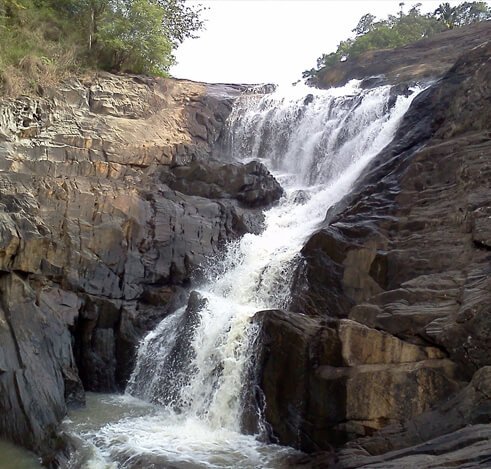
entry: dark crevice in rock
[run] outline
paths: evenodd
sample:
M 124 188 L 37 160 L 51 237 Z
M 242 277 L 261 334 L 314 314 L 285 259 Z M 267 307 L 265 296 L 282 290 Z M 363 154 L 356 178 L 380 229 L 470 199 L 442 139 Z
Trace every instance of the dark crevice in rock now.
M 473 242 L 476 248 L 486 251 L 491 251 L 491 246 L 482 241 L 478 240 L 473 240 Z

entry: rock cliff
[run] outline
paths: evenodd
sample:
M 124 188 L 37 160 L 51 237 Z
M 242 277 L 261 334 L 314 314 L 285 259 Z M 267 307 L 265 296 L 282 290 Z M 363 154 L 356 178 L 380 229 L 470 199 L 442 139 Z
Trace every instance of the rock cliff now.
M 219 136 L 235 96 L 241 91 L 238 87 L 210 86 L 183 81 L 101 74 L 84 80 L 72 79 L 37 99 L 22 97 L 0 103 L 0 435 L 36 451 L 48 461 L 56 446 L 55 431 L 68 406 L 83 404 L 84 390 L 111 391 L 122 389 L 133 366 L 135 347 L 144 333 L 169 311 L 188 301 L 184 287 L 223 243 L 249 231 L 257 231 L 262 223 L 259 209 L 278 199 L 283 191 L 261 163 L 242 165 L 210 161 L 210 151 Z
M 296 272 L 290 313 L 267 311 L 255 317 L 261 328 L 262 355 L 258 358 L 259 382 L 266 401 L 265 414 L 275 439 L 308 451 L 330 450 L 336 444 L 338 452 L 296 462 L 297 466 L 325 467 L 337 460 L 337 467 L 468 467 L 491 462 L 491 345 L 491 191 L 491 42 L 486 40 L 462 56 L 439 80 L 415 98 L 392 143 L 377 156 L 355 191 L 328 212 L 323 227 L 311 236 L 302 251 L 303 258 Z

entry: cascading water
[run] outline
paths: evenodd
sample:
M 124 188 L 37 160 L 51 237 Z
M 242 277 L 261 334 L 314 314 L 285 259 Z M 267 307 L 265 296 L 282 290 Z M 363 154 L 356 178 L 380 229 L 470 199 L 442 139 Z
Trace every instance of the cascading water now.
M 253 351 L 250 345 L 255 332 L 250 319 L 258 310 L 288 307 L 289 287 L 296 260 L 305 241 L 324 218 L 328 208 L 348 192 L 369 161 L 390 141 L 404 113 L 415 95 L 392 99 L 389 86 L 362 91 L 354 81 L 342 88 L 317 91 L 300 86 L 262 96 L 248 95 L 239 100 L 228 121 L 227 155 L 238 160 L 259 159 L 267 165 L 284 187 L 285 195 L 279 204 L 265 213 L 264 231 L 257 235 L 249 234 L 229 245 L 221 262 L 208 269 L 208 281 L 196 290 L 193 307 L 183 308 L 166 318 L 143 341 L 138 353 L 137 364 L 129 382 L 126 396 L 119 398 L 130 406 L 140 406 L 137 412 L 85 434 L 100 451 L 101 460 L 117 461 L 124 467 L 140 467 L 141 461 L 159 461 L 158 467 L 226 467 L 278 467 L 281 457 L 291 450 L 262 443 L 258 435 L 241 434 L 243 399 L 248 364 Z

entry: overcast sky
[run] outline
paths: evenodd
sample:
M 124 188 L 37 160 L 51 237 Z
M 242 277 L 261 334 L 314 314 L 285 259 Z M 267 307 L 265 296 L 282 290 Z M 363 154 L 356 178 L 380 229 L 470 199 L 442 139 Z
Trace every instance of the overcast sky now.
M 171 74 L 176 77 L 208 82 L 251 83 L 290 83 L 299 79 L 304 70 L 315 67 L 316 60 L 322 53 L 334 51 L 340 41 L 350 36 L 360 17 L 366 13 L 371 13 L 382 19 L 390 13 L 395 14 L 399 11 L 400 0 L 370 1 L 336 0 L 202 0 L 197 2 L 191 1 L 187 3 L 200 3 L 208 8 L 204 14 L 206 20 L 206 30 L 200 33 L 200 38 L 186 40 L 176 52 L 178 64 L 171 69 Z M 420 1 L 422 12 L 434 11 L 442 1 Z M 417 2 L 405 2 L 405 12 Z M 450 1 L 453 6 L 462 2 Z

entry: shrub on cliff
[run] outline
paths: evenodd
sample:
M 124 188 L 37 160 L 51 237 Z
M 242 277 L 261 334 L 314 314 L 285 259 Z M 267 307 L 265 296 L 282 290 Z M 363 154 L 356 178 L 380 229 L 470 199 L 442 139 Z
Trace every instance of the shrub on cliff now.
M 172 45 L 169 38 L 162 32 L 162 24 L 164 16 L 164 11 L 160 6 L 146 0 L 134 0 L 130 2 L 122 2 L 113 9 L 109 9 L 99 27 L 96 37 L 97 41 L 96 54 L 96 60 L 103 69 L 128 71 L 136 73 L 165 74 L 169 66 L 173 63 L 172 50 Z

